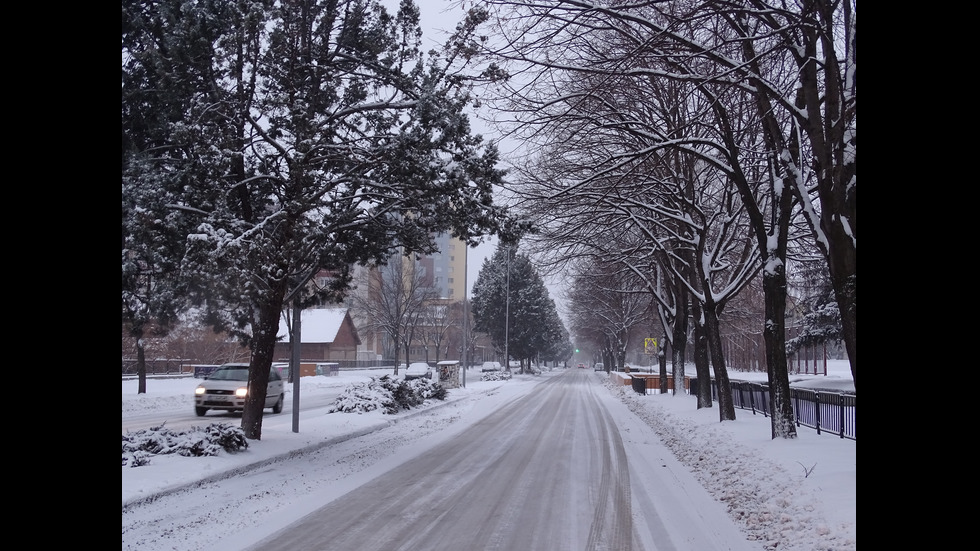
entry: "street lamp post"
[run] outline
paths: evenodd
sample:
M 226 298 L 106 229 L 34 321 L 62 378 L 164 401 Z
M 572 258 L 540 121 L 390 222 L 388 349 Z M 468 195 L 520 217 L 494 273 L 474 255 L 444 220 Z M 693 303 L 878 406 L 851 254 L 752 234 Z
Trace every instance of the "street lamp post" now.
M 464 284 L 463 307 L 464 320 L 463 321 L 463 353 L 461 358 L 462 362 L 462 387 L 466 388 L 466 372 L 469 364 L 468 343 L 468 327 L 469 323 L 468 302 L 468 251 L 469 245 L 464 245 Z
M 292 346 L 290 364 L 290 378 L 292 382 L 292 432 L 299 433 L 300 391 L 300 379 L 301 375 L 300 371 L 302 338 L 301 333 L 301 317 L 302 311 L 298 297 L 294 302 L 293 309 L 293 323 Z
M 509 290 L 510 268 L 511 247 L 508 246 L 507 251 L 507 269 L 506 278 L 505 323 L 505 361 L 506 371 L 510 372 L 509 347 Z

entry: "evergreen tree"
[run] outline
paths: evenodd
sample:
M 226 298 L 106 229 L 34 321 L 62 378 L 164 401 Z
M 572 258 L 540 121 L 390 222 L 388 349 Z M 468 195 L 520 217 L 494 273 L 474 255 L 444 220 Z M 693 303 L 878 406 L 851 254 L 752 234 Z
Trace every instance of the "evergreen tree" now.
M 145 392 L 145 336 L 165 334 L 187 303 L 186 295 L 179 269 L 185 246 L 183 235 L 190 232 L 197 220 L 185 210 L 172 208 L 185 189 L 193 189 L 196 166 L 179 131 L 180 125 L 194 99 L 206 85 L 207 74 L 214 47 L 209 28 L 200 24 L 201 13 L 184 11 L 178 2 L 151 3 L 124 1 L 122 5 L 122 255 L 122 304 L 123 326 L 136 344 L 138 362 L 139 392 Z M 226 17 L 213 20 L 225 23 L 227 32 L 234 21 Z
M 503 350 L 505 345 L 505 336 L 508 329 L 506 322 L 509 305 L 507 301 L 507 269 L 512 253 L 509 246 L 502 243 L 497 246 L 491 257 L 485 258 L 474 285 L 471 301 L 474 324 L 474 330 L 488 334 L 495 349 Z
M 256 390 L 248 399 L 241 423 L 248 439 L 261 439 L 262 406 L 283 305 L 337 300 L 348 287 L 352 263 L 380 262 L 398 247 L 419 252 L 433 251 L 432 233 L 446 231 L 471 243 L 497 230 L 506 213 L 492 203 L 492 186 L 501 180 L 496 148 L 473 135 L 464 111 L 470 97 L 451 64 L 465 58 L 457 54 L 470 38 L 463 27 L 443 53 L 422 59 L 418 9 L 411 0 L 403 0 L 394 16 L 377 0 L 187 3 L 175 0 L 123 3 L 123 144 L 124 258 L 128 224 L 150 211 L 157 231 L 175 245 L 157 252 L 178 267 L 186 298 L 201 306 L 207 324 L 236 336 L 252 350 L 249 385 Z M 335 273 L 331 288 L 305 285 L 323 268 Z
M 558 356 L 571 347 L 567 334 L 545 284 L 528 257 L 515 251 L 515 247 L 504 244 L 498 246 L 493 256 L 485 260 L 473 289 L 473 313 L 476 330 L 488 333 L 495 348 L 507 350 L 508 356 L 505 360 L 508 366 L 511 358 L 522 360 L 522 370 L 525 363 L 542 355 Z
M 804 294 L 799 300 L 801 317 L 798 323 L 800 331 L 796 337 L 787 340 L 787 352 L 794 353 L 805 347 L 810 347 L 829 343 L 840 343 L 843 339 L 841 317 L 832 281 L 826 268 L 818 264 L 803 262 L 801 272 Z

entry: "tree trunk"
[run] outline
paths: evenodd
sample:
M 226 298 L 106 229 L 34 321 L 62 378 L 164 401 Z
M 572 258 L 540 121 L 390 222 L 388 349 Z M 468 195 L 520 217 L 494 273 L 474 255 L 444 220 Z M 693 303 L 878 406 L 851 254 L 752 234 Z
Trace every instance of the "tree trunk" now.
M 681 292 L 677 304 L 677 314 L 674 321 L 673 328 L 673 336 L 671 341 L 672 349 L 672 364 L 674 384 L 674 394 L 678 393 L 678 388 L 683 389 L 683 383 L 685 372 L 685 351 L 687 343 L 688 322 L 689 306 L 686 292 Z M 666 380 L 662 384 L 662 391 L 666 393 Z
M 694 362 L 698 381 L 697 404 L 697 409 L 712 407 L 712 402 L 710 378 L 711 378 L 709 362 L 706 329 L 703 323 L 703 317 L 701 313 L 702 308 L 696 302 L 693 306 L 694 316 Z
M 826 257 L 841 318 L 842 334 L 856 388 L 856 185 L 856 133 L 852 124 L 856 124 L 856 81 L 842 80 L 856 55 L 856 36 L 852 35 L 849 43 L 837 43 L 823 51 L 822 64 L 815 63 L 811 55 L 797 56 L 800 71 L 799 106 L 805 106 L 806 117 L 801 117 L 800 124 L 811 141 L 813 172 L 816 176 L 820 207 L 819 223 L 824 237 L 816 240 Z M 847 3 L 841 5 L 842 13 L 834 2 L 819 1 L 808 15 L 819 26 L 829 29 L 842 22 L 846 25 L 856 25 Z M 817 33 L 800 34 L 800 46 L 815 52 L 823 38 Z
M 705 330 L 707 334 L 707 344 L 718 388 L 718 400 L 720 421 L 732 420 L 736 419 L 734 402 L 724 356 L 716 304 L 709 302 L 703 306 L 705 318 Z
M 285 293 L 279 293 L 280 300 L 269 300 L 261 306 L 253 335 L 252 350 L 248 381 L 248 394 L 243 412 L 241 425 L 247 439 L 261 440 L 262 422 L 271 366 L 274 353 L 282 306 L 283 302 L 281 298 Z
M 667 361 L 666 354 L 664 350 L 665 346 L 661 346 L 657 353 L 659 368 L 660 378 L 660 392 L 664 395 L 667 391 Z M 666 344 L 668 342 L 665 334 L 661 341 L 661 342 Z
M 856 271 L 855 260 L 856 252 L 852 248 L 849 255 L 841 255 L 838 248 L 834 250 L 839 254 L 831 257 L 832 281 L 841 317 L 842 335 L 849 361 L 853 382 L 856 390 Z M 846 258 L 834 258 L 843 256 Z
M 621 366 L 625 366 L 625 361 L 627 352 L 627 348 L 626 337 L 621 335 L 617 339 L 617 349 L 616 347 L 617 363 Z M 623 333 L 629 333 L 624 330 Z
M 772 438 L 796 438 L 795 418 L 792 405 L 788 374 L 787 357 L 785 345 L 785 311 L 787 292 L 784 264 L 772 263 L 777 264 L 775 268 L 763 270 L 763 283 L 766 318 L 763 331 L 766 353 L 770 399 Z
M 141 328 L 138 332 L 139 334 L 136 339 L 137 353 L 137 364 L 138 386 L 138 394 L 146 394 L 146 369 L 145 346 L 143 340 L 143 332 Z
M 396 330 L 393 335 L 391 335 L 395 343 L 392 347 L 393 352 L 394 370 L 393 374 L 396 378 L 399 373 L 399 366 L 398 357 L 400 353 L 400 349 L 399 340 L 401 336 L 399 331 Z M 406 370 L 408 365 L 407 360 L 406 361 Z

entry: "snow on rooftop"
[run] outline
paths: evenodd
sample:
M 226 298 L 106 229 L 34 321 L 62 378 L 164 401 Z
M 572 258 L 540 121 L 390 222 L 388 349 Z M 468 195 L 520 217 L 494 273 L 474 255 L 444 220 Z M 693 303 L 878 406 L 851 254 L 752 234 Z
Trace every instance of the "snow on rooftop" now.
M 301 342 L 306 343 L 332 343 L 336 338 L 348 310 L 347 308 L 316 308 L 303 310 L 301 317 Z M 289 330 L 285 318 L 281 316 L 279 330 L 277 334 L 283 340 L 288 340 Z M 287 315 L 292 316 L 291 312 Z

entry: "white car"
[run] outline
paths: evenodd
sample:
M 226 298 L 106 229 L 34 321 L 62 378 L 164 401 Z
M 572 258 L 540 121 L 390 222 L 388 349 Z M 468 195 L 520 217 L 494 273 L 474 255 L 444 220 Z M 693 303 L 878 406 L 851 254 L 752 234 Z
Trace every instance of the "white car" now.
M 405 381 L 418 378 L 425 378 L 432 379 L 432 368 L 425 362 L 414 362 L 409 365 L 405 372 Z
M 487 361 L 482 364 L 481 372 L 491 372 L 500 371 L 503 369 L 500 363 L 495 361 Z
M 243 411 L 248 391 L 247 385 L 248 379 L 249 363 L 232 363 L 222 365 L 209 375 L 205 379 L 195 390 L 195 412 L 197 416 L 204 416 L 209 409 L 228 411 Z M 277 369 L 271 369 L 270 372 L 265 404 L 264 408 L 271 408 L 273 413 L 281 413 L 284 402 L 284 388 L 282 379 Z

